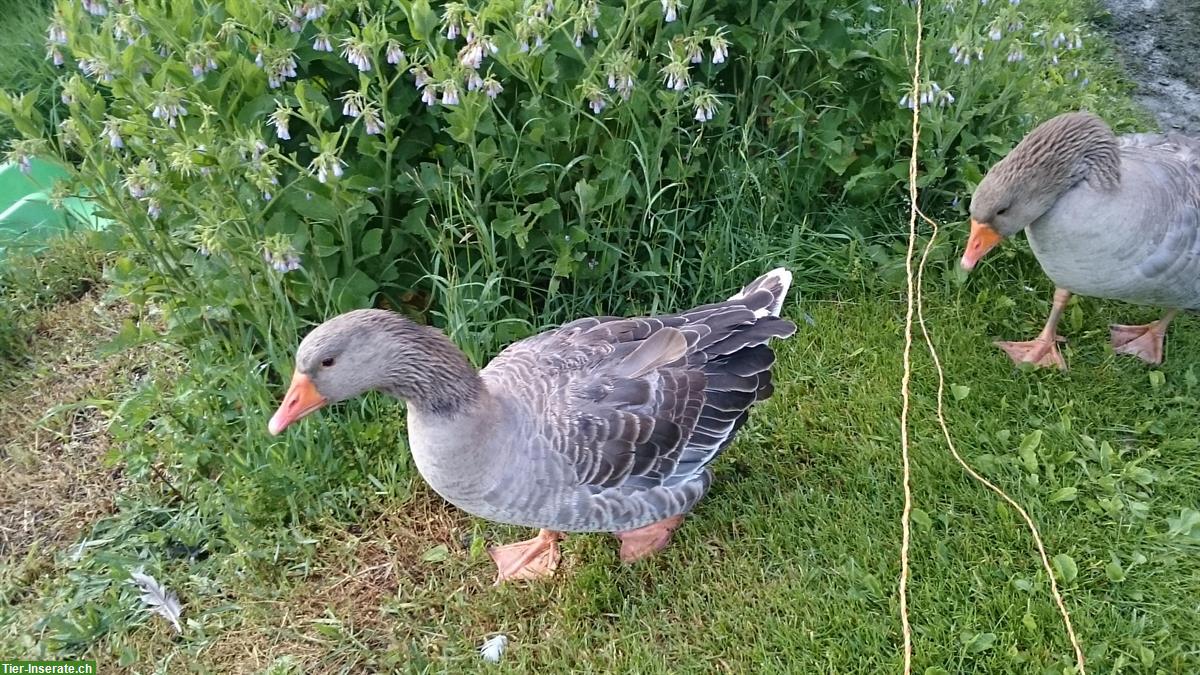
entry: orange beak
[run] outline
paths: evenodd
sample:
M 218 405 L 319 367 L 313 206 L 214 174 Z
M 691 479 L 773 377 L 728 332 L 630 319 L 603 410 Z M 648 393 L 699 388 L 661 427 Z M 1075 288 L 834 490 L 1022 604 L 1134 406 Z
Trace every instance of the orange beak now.
M 985 255 L 1001 241 L 1003 237 L 989 225 L 971 219 L 971 231 L 961 263 L 962 268 L 968 271 L 972 270 L 981 258 Z
M 319 393 L 309 377 L 299 372 L 295 371 L 291 383 L 282 403 L 269 421 L 268 430 L 273 435 L 277 435 L 288 426 L 310 413 L 324 406 L 328 401 Z

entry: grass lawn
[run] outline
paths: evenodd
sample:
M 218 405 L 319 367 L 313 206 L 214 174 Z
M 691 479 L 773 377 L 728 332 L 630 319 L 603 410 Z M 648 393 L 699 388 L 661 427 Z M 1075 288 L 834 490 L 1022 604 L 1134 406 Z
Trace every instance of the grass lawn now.
M 903 298 L 893 290 L 872 288 L 836 299 L 806 300 L 791 309 L 814 320 L 778 349 L 777 390 L 718 463 L 716 485 L 662 556 L 629 568 L 618 563 L 614 539 L 591 534 L 567 538 L 560 573 L 550 582 L 494 588 L 482 541 L 523 539 L 527 532 L 474 520 L 444 504 L 417 479 L 359 506 L 359 517 L 304 524 L 295 531 L 307 554 L 251 566 L 236 554 L 174 560 L 159 578 L 181 596 L 187 626 L 177 637 L 165 621 L 136 612 L 88 618 L 75 590 L 96 583 L 133 597 L 101 572 L 109 544 L 100 543 L 75 561 L 65 545 L 0 560 L 0 657 L 27 654 L 49 644 L 134 671 L 203 672 L 335 672 L 398 669 L 403 672 L 898 672 L 901 662 L 897 598 L 901 502 L 898 428 Z M 928 315 L 947 370 L 949 424 L 964 456 L 1030 510 L 1061 570 L 1064 594 L 1093 672 L 1176 673 L 1200 671 L 1200 382 L 1200 320 L 1184 316 L 1171 328 L 1167 364 L 1158 370 L 1110 352 L 1106 325 L 1151 320 L 1155 310 L 1077 298 L 1063 323 L 1070 372 L 1018 372 L 989 341 L 1032 337 L 1050 308 L 1047 281 L 1000 254 L 963 285 L 950 273 L 930 272 Z M 935 377 L 920 342 L 915 350 L 913 480 L 915 501 L 911 596 L 917 672 L 1065 672 L 1072 653 L 1029 536 L 1016 513 L 964 474 L 945 449 L 932 414 Z M 500 666 L 488 666 L 476 654 L 480 642 L 497 632 L 511 640 Z M 71 623 L 102 622 L 91 641 L 70 642 Z M 4 391 L 6 406 L 36 384 L 37 370 Z M 120 538 L 119 520 L 91 531 L 92 539 Z M 70 620 L 42 620 L 75 601 Z M 319 424 L 337 410 L 324 412 L 304 424 Z

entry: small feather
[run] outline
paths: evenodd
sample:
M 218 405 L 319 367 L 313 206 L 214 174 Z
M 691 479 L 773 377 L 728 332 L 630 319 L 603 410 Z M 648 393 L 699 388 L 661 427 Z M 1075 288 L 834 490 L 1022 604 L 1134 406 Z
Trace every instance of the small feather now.
M 152 613 L 158 614 L 170 621 L 177 632 L 182 633 L 180 620 L 182 608 L 176 594 L 158 583 L 152 576 L 142 573 L 142 567 L 130 573 L 131 583 L 139 588 L 141 592 L 140 600 L 145 605 L 150 608 Z
M 508 642 L 507 635 L 500 634 L 492 637 L 485 641 L 480 649 L 481 658 L 486 661 L 492 663 L 499 663 Z

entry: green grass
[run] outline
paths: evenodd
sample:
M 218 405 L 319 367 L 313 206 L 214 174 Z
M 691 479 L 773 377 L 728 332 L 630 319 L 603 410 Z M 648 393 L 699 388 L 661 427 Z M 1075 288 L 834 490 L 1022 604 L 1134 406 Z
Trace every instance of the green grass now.
M 502 631 L 512 639 L 500 671 L 516 672 L 893 672 L 901 665 L 897 594 L 901 506 L 898 407 L 903 302 L 894 289 L 874 282 L 866 291 L 792 307 L 816 321 L 778 348 L 777 391 L 718 463 L 716 485 L 663 555 L 634 567 L 621 566 L 610 536 L 571 536 L 559 576 L 550 582 L 492 588 L 489 562 L 471 538 L 511 541 L 527 533 L 470 519 L 440 501 L 410 472 L 402 450 L 387 451 L 392 422 L 360 442 L 400 467 L 387 489 L 347 485 L 366 494 L 346 513 L 282 529 L 274 551 L 220 550 L 190 559 L 174 542 L 182 531 L 213 527 L 161 487 L 122 502 L 122 514 L 98 524 L 89 539 L 106 539 L 74 562 L 65 554 L 18 599 L 6 574 L 0 640 L 5 655 L 54 646 L 132 667 L 157 663 L 212 672 L 294 664 L 307 673 L 396 667 L 405 672 L 489 672 L 474 650 L 489 635 Z M 1200 669 L 1200 626 L 1200 434 L 1195 421 L 1200 402 L 1200 322 L 1189 315 L 1172 326 L 1166 366 L 1154 370 L 1107 349 L 1107 323 L 1149 320 L 1154 310 L 1082 299 L 1074 302 L 1064 323 L 1070 372 L 1017 372 L 989 340 L 1032 336 L 1045 318 L 1051 288 L 1013 246 L 965 282 L 949 268 L 929 273 L 929 316 L 955 395 L 946 403 L 950 428 L 966 458 L 1031 511 L 1052 555 L 1069 555 L 1078 573 L 1061 584 L 1093 672 L 1174 673 Z M 1063 672 L 1072 655 L 1034 550 L 1018 515 L 966 476 L 948 455 L 932 418 L 933 376 L 928 357 L 915 351 L 913 480 L 916 508 L 912 549 L 911 613 L 915 634 L 916 672 Z M 120 572 L 140 559 L 182 597 L 188 626 L 178 639 L 161 620 L 140 614 Z M 1021 456 L 1022 441 L 1040 430 L 1041 444 Z M 399 417 L 399 405 L 380 404 L 382 414 Z M 248 410 L 248 417 L 265 419 L 270 410 Z M 346 411 L 325 411 L 312 426 Z
M 58 103 L 53 87 L 59 72 L 45 57 L 46 32 L 50 17 L 50 0 L 0 0 L 0 62 L 5 66 L 0 71 L 0 89 L 15 94 L 36 90 L 38 94 L 37 109 L 47 115 Z M 8 140 L 20 137 L 7 117 L 0 115 L 0 148 L 6 145 Z

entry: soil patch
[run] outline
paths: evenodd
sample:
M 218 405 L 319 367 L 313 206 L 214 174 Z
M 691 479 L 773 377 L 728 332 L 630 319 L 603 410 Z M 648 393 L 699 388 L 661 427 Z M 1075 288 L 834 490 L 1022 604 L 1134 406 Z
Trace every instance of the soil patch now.
M 1176 131 L 1200 137 L 1200 3 L 1195 0 L 1102 0 L 1114 19 L 1107 29 L 1125 56 L 1126 69 L 1138 86 L 1134 99 L 1153 114 L 1165 131 Z
M 131 315 L 131 308 L 123 304 L 107 305 L 95 291 L 77 300 L 61 304 L 41 317 L 26 368 L 11 372 L 0 385 L 0 565 L 6 566 L 24 561 L 34 565 L 25 574 L 35 573 L 38 561 L 25 559 L 31 552 L 48 565 L 55 550 L 78 539 L 83 531 L 100 517 L 113 512 L 113 498 L 125 483 L 120 469 L 104 465 L 103 458 L 111 446 L 103 414 L 87 401 L 110 398 L 114 390 L 124 388 L 136 374 L 133 353 L 98 356 L 95 349 L 117 333 L 122 320 Z M 58 406 L 64 406 L 55 415 L 46 414 Z

